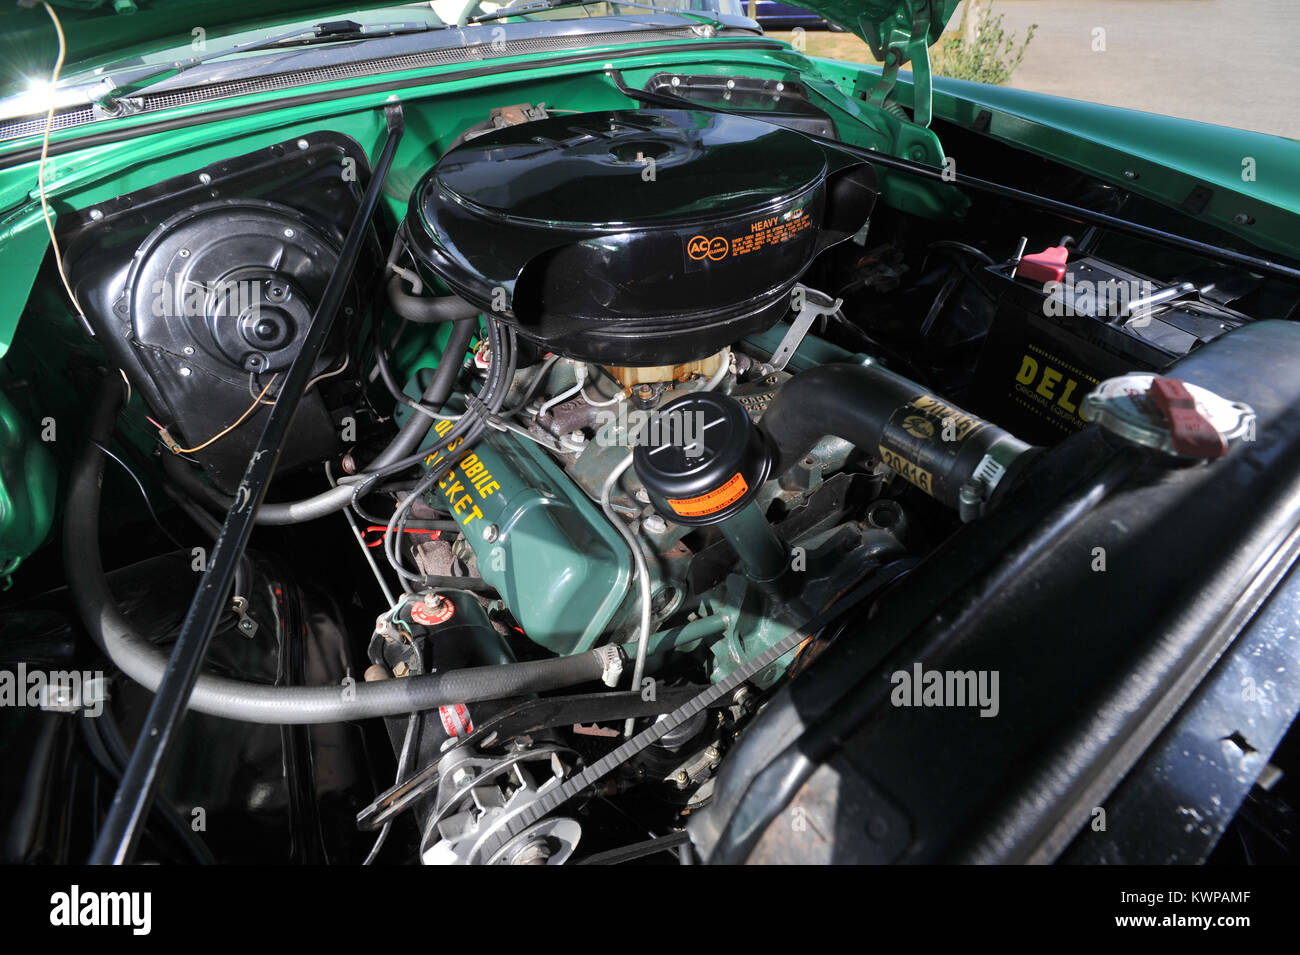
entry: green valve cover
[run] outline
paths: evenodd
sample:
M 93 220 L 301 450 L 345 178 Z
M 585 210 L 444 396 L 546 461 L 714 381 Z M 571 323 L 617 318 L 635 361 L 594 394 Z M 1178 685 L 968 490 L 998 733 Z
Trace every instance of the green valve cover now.
M 450 511 L 461 526 L 476 556 L 479 572 L 500 593 L 530 640 L 562 656 L 592 648 L 601 636 L 623 620 L 632 573 L 631 556 L 623 540 L 598 509 L 537 445 L 509 434 L 492 431 L 465 454 L 451 448 L 451 456 L 461 454 L 454 467 L 426 499 L 432 506 Z M 445 433 L 452 423 L 439 420 L 434 432 Z M 435 455 L 425 460 L 428 467 L 443 460 Z

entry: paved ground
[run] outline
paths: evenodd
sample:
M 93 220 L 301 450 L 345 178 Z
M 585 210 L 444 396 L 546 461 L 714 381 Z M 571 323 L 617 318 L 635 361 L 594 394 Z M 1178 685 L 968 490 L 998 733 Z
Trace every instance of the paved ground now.
M 1023 63 L 1007 85 L 1107 104 L 1178 116 L 1212 123 L 1300 138 L 1300 0 L 995 0 L 993 10 L 1004 15 L 1004 28 L 1023 37 L 1029 23 L 1039 24 Z M 848 58 L 870 59 L 868 50 L 855 38 L 809 32 L 807 52 Z M 1094 50 L 1095 30 L 1104 30 L 1105 50 Z

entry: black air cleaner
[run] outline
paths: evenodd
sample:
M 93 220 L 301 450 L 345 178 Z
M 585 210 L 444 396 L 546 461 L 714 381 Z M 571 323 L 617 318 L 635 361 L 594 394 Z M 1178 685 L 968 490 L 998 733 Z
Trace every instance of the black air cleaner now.
M 747 334 L 770 327 L 788 311 L 791 287 L 820 251 L 854 234 L 868 218 L 876 195 L 874 173 L 866 163 L 789 130 L 743 117 L 685 110 L 643 111 L 628 110 L 560 117 L 504 128 L 475 138 L 449 151 L 418 185 L 412 196 L 406 231 L 423 263 L 458 294 L 515 325 L 520 333 L 564 355 L 615 365 L 664 365 L 704 358 Z

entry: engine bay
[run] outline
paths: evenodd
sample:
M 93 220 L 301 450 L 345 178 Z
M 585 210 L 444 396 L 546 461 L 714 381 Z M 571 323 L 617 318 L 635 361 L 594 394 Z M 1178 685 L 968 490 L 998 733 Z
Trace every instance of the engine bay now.
M 769 792 L 772 811 L 753 809 L 779 756 L 823 754 L 797 778 L 808 788 L 832 762 L 804 736 L 819 727 L 842 743 L 905 677 L 1009 627 L 1034 631 L 1034 596 L 1015 603 L 1006 588 L 1061 589 L 1054 614 L 1069 616 L 1124 574 L 1158 606 L 1172 606 L 1183 574 L 1140 570 L 1139 545 L 1178 551 L 1177 507 L 1218 500 L 1213 482 L 1262 480 L 1264 455 L 1287 458 L 1296 440 L 1277 424 L 1297 409 L 1285 359 L 1300 357 L 1297 290 L 1282 277 L 1160 241 L 1156 226 L 1124 236 L 1098 222 L 1151 209 L 1096 180 L 980 146 L 978 165 L 1098 212 L 1092 224 L 987 195 L 959 222 L 913 214 L 881 198 L 900 171 L 837 139 L 835 123 L 791 92 L 790 115 L 692 107 L 667 79 L 648 83 L 640 107 L 581 112 L 530 102 L 491 108 L 439 150 L 398 151 L 420 128 L 388 106 L 388 152 L 324 127 L 164 178 L 60 217 L 61 265 L 86 338 L 102 356 L 72 369 L 92 427 L 68 484 L 62 556 L 76 621 L 111 663 L 107 718 L 82 731 L 108 774 L 128 781 L 128 739 L 146 739 L 201 604 L 188 605 L 196 574 L 231 584 L 211 597 L 215 635 L 204 634 L 185 719 L 168 724 L 175 750 L 138 852 L 156 860 L 280 861 L 265 836 L 290 826 L 292 860 L 444 864 L 562 864 L 573 861 L 841 861 L 838 851 L 886 862 L 916 851 L 923 822 L 901 781 L 860 794 L 882 828 L 795 849 L 771 820 L 793 793 Z M 954 709 L 934 710 L 919 685 L 892 701 L 897 717 L 957 720 L 950 747 L 997 715 L 1028 733 L 1034 718 L 1007 701 L 1043 675 L 1030 663 L 1018 675 L 973 661 L 945 671 L 983 675 Z M 140 489 L 190 530 L 158 551 L 152 517 L 99 511 L 115 468 L 148 475 Z M 223 817 L 206 847 L 156 817 L 195 804 Z M 1194 514 L 1209 536 L 1183 538 L 1187 561 L 1203 559 L 1223 522 L 1247 523 L 1228 510 Z M 851 725 L 819 723 L 850 691 L 865 694 Z M 1117 641 L 1148 623 L 1118 604 L 1106 626 Z M 1166 508 L 1169 523 L 1137 543 L 1127 534 Z M 1163 487 L 1161 504 L 1117 489 Z M 50 608 L 19 588 L 20 611 Z M 1068 565 L 1052 547 L 1079 538 Z M 301 386 L 281 423 L 282 392 Z

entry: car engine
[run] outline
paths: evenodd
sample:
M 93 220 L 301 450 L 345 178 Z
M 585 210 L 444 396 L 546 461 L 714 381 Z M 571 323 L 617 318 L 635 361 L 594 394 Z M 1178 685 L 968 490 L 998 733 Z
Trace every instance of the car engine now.
M 1116 529 L 1154 521 L 1157 504 L 1110 494 L 1139 471 L 1165 488 L 1160 509 L 1209 499 L 1249 453 L 1286 453 L 1295 440 L 1259 430 L 1293 411 L 1296 385 L 1280 383 L 1279 356 L 1300 354 L 1294 323 L 1259 321 L 1264 282 L 1222 263 L 1151 279 L 1133 254 L 1110 253 L 1096 230 L 1061 236 L 1048 216 L 1000 207 L 957 228 L 879 204 L 881 166 L 835 140 L 832 126 L 657 103 L 648 93 L 644 108 L 575 113 L 527 103 L 493 110 L 436 157 L 401 161 L 405 217 L 370 216 L 389 169 L 348 137 L 322 130 L 157 183 L 60 219 L 70 289 L 111 365 L 70 491 L 63 553 L 77 615 L 122 678 L 95 743 L 129 780 L 123 737 L 148 734 L 194 607 L 141 615 L 141 603 L 227 561 L 239 513 L 258 530 L 229 563 L 230 591 L 213 596 L 217 632 L 172 746 L 192 755 L 167 771 L 164 803 L 229 805 L 229 858 L 257 861 L 261 836 L 288 815 L 312 833 L 299 857 L 434 864 L 562 864 L 575 861 L 801 861 L 896 858 L 922 842 L 906 784 L 849 786 L 853 770 L 825 755 L 861 722 L 828 724 L 831 703 L 861 693 L 856 721 L 885 707 L 886 674 L 954 653 L 1009 624 L 1034 633 L 1037 599 L 1090 600 L 1089 556 L 1040 585 L 1048 546 L 1078 538 L 1081 555 L 1106 547 L 1114 580 L 1146 559 Z M 188 555 L 104 574 L 97 511 L 107 448 L 123 402 L 168 497 L 207 537 L 201 569 Z M 870 836 L 834 831 L 796 850 L 771 819 L 798 791 L 815 816 L 817 784 L 833 765 L 839 797 L 866 805 Z M 283 390 L 304 383 L 281 447 L 260 463 Z M 187 857 L 193 841 L 154 829 L 145 842 L 153 858 Z M 1119 313 L 1073 294 L 1087 283 L 1127 293 Z M 1113 652 L 1144 618 L 1117 606 Z M 242 811 L 269 793 L 281 807 L 265 821 Z M 1174 572 L 1150 582 L 1152 602 L 1171 600 Z M 854 635 L 864 628 L 913 637 L 910 644 Z M 1178 550 L 1166 530 L 1140 545 Z M 402 136 L 400 110 L 389 108 L 389 136 Z M 1212 546 L 1186 539 L 1189 561 Z

